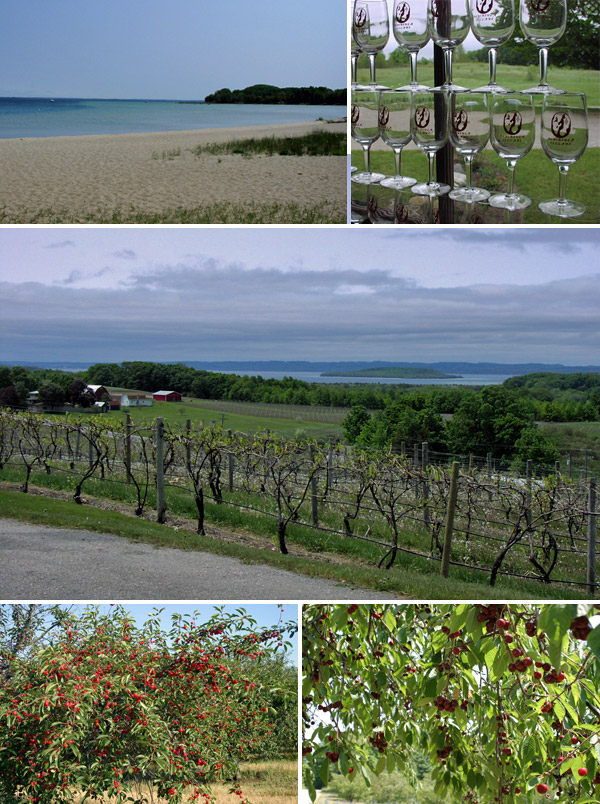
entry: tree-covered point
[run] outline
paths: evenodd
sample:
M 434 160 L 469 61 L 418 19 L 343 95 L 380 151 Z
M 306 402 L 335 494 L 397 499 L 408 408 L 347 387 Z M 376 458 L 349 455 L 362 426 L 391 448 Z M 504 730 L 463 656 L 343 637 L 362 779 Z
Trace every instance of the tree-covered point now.
M 223 88 L 205 97 L 205 103 L 275 104 L 298 105 L 346 105 L 346 89 L 338 89 L 334 90 L 326 87 L 286 87 L 282 88 L 272 85 L 259 84 L 241 89 L 231 90 L 227 88 Z

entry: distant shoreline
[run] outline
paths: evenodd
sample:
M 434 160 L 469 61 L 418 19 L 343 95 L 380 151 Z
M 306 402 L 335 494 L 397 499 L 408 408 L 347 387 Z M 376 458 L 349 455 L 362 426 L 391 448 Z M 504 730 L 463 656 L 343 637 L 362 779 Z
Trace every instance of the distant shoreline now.
M 463 375 L 453 374 L 446 374 L 438 370 L 426 368 L 394 367 L 391 368 L 382 367 L 378 368 L 359 369 L 352 371 L 328 372 L 324 372 L 320 375 L 325 377 L 372 378 L 391 378 L 414 379 L 460 379 Z

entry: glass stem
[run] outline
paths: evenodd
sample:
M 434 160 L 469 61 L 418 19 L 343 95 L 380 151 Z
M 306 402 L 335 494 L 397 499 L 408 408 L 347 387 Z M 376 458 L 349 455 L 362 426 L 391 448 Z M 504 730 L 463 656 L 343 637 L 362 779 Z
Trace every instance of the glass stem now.
M 427 151 L 428 163 L 428 172 L 429 170 L 428 184 L 430 185 L 434 183 L 434 179 L 433 177 L 434 173 L 434 169 L 435 151 Z
M 507 195 L 512 196 L 514 193 L 514 183 L 515 169 L 517 161 L 513 159 L 511 160 L 507 160 L 508 178 L 508 184 Z
M 559 191 L 558 204 L 565 204 L 567 200 L 566 194 L 566 190 L 567 178 L 569 167 L 568 165 L 559 165 Z
M 496 85 L 496 74 L 497 52 L 497 48 L 493 47 L 488 48 L 489 68 L 489 80 L 488 84 L 492 86 Z
M 548 54 L 548 47 L 540 47 L 539 50 L 539 69 L 540 77 L 539 84 L 542 86 L 547 86 L 547 76 Z
M 370 143 L 366 145 L 363 144 L 364 160 L 365 168 L 365 172 L 369 174 L 371 173 L 370 164 Z
M 465 155 L 464 157 L 465 165 L 466 185 L 467 189 L 471 187 L 471 177 L 473 157 L 472 155 Z
M 370 82 L 372 86 L 376 86 L 376 67 L 375 63 L 377 54 L 375 53 L 369 53 L 368 56 L 369 60 L 370 72 Z
M 444 85 L 453 84 L 452 73 L 453 51 L 452 48 L 444 49 L 444 66 L 445 78 Z
M 418 51 L 411 50 L 409 53 L 410 62 L 411 80 L 411 85 L 417 85 L 417 65 Z
M 394 149 L 395 163 L 395 175 L 399 177 L 403 174 L 401 174 L 401 156 L 402 148 L 398 149 Z
M 351 54 L 351 78 L 352 84 L 357 84 L 357 74 L 358 58 L 358 54 Z

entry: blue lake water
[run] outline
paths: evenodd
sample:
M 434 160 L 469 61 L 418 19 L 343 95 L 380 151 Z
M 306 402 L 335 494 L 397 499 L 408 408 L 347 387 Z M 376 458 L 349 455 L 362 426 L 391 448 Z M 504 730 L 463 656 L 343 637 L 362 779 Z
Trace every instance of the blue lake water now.
M 311 383 L 366 383 L 426 385 L 490 385 L 499 384 L 514 374 L 497 374 L 463 375 L 459 378 L 447 379 L 386 378 L 326 377 L 317 372 L 271 371 L 238 371 L 227 371 L 221 372 L 247 376 L 260 376 L 264 379 L 282 379 L 286 377 L 291 377 Z
M 150 132 L 267 125 L 314 121 L 319 118 L 340 119 L 346 115 L 345 106 L 320 106 L 244 104 L 199 104 L 174 101 L 57 99 L 0 98 L 0 139 Z

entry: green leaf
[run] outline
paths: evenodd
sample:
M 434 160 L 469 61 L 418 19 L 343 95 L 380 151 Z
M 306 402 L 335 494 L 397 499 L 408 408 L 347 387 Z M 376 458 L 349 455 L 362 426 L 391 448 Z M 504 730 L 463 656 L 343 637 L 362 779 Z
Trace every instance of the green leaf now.
M 520 752 L 523 764 L 527 764 L 534 760 L 538 754 L 537 744 L 535 738 L 531 735 L 527 735 L 521 744 Z
M 559 671 L 562 661 L 562 656 L 563 640 L 566 635 L 570 625 L 576 612 L 576 605 L 549 605 L 542 607 L 538 620 L 538 627 L 545 631 L 549 639 L 549 646 L 548 650 L 550 660 L 554 667 Z
M 388 773 L 392 773 L 395 767 L 396 762 L 395 761 L 395 756 L 390 751 L 387 755 L 386 768 Z
M 377 763 L 375 767 L 375 774 L 379 776 L 379 775 L 385 771 L 386 767 L 386 758 L 383 754 L 379 758 Z
M 319 775 L 320 779 L 325 787 L 328 785 L 329 779 L 329 766 L 330 764 L 327 758 L 321 765 L 319 771 Z
M 596 660 L 600 662 L 600 625 L 597 625 L 591 632 L 588 636 L 587 641 L 588 648 L 591 650 L 596 659 Z

